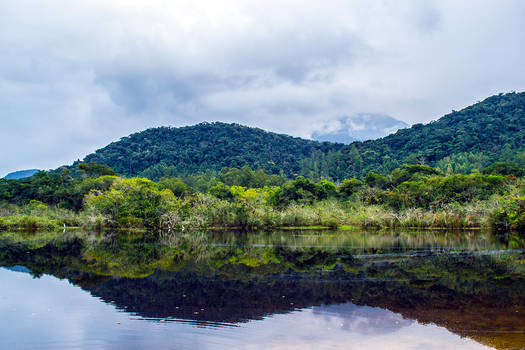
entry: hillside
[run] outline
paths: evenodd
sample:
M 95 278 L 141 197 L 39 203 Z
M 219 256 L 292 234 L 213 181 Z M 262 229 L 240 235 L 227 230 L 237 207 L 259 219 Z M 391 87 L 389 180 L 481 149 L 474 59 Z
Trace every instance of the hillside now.
M 425 125 L 417 124 L 407 129 L 402 129 L 393 134 L 381 139 L 362 142 L 356 142 L 343 149 L 335 164 L 329 167 L 333 177 L 339 177 L 337 169 L 355 175 L 363 175 L 370 171 L 389 172 L 403 163 L 411 163 L 420 162 L 432 165 L 443 165 L 451 159 L 453 163 L 463 162 L 468 163 L 478 162 L 480 166 L 486 166 L 495 161 L 501 160 L 512 161 L 525 164 L 525 154 L 516 152 L 523 149 L 525 144 L 525 92 L 495 95 L 464 109 L 447 114 L 438 120 Z
M 300 160 L 311 156 L 314 151 L 325 153 L 329 150 L 339 150 L 343 145 L 317 142 L 269 132 L 236 124 L 215 123 L 201 123 L 196 125 L 177 128 L 165 127 L 149 129 L 123 138 L 85 157 L 84 162 L 95 162 L 109 166 L 122 175 L 141 175 L 154 177 L 155 173 L 162 172 L 172 174 L 197 173 L 209 170 L 219 170 L 225 167 L 241 167 L 247 163 L 254 168 L 262 167 L 270 172 L 278 174 L 282 171 L 286 176 L 294 176 L 299 174 L 301 167 Z
M 23 170 L 12 172 L 8 174 L 3 178 L 5 179 L 13 179 L 15 180 L 27 178 L 32 176 L 40 170 L 37 169 L 31 169 L 27 170 Z
M 214 170 L 219 170 L 223 167 L 240 167 L 247 163 L 253 168 L 263 167 L 270 172 L 290 176 L 303 175 L 317 179 L 323 176 L 338 180 L 354 176 L 363 176 L 369 171 L 388 173 L 403 164 L 419 162 L 465 172 L 486 166 L 495 161 L 514 161 L 525 167 L 525 153 L 521 152 L 525 143 L 525 93 L 507 93 L 493 96 L 464 109 L 447 114 L 438 120 L 425 125 L 417 124 L 380 139 L 353 143 L 349 145 L 317 142 L 269 132 L 236 124 L 214 123 L 205 123 L 179 128 L 165 127 L 150 129 L 123 138 L 87 156 L 83 161 L 100 163 L 112 167 L 120 174 L 157 177 L 161 174 L 176 175 Z

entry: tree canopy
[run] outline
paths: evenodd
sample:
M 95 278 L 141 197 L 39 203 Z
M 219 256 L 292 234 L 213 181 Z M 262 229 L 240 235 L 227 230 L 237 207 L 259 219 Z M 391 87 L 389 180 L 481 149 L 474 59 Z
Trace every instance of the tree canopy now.
M 165 127 L 149 129 L 123 138 L 85 157 L 86 171 L 101 169 L 89 169 L 89 164 L 96 163 L 112 168 L 118 173 L 125 176 L 141 176 L 156 180 L 167 177 L 177 177 L 209 172 L 218 172 L 225 168 L 241 169 L 245 164 L 254 169 L 264 169 L 269 173 L 291 178 L 301 175 L 316 181 L 326 178 L 338 181 L 352 177 L 364 178 L 369 172 L 387 174 L 405 164 L 422 164 L 436 167 L 447 173 L 469 173 L 474 170 L 482 170 L 494 162 L 499 161 L 514 163 L 519 169 L 525 166 L 525 93 L 507 93 L 493 96 L 459 111 L 454 111 L 433 122 L 426 124 L 417 124 L 380 139 L 344 145 L 326 142 L 322 143 L 270 132 L 237 124 L 216 123 L 204 123 L 179 128 Z M 237 173 L 230 176 L 243 176 Z

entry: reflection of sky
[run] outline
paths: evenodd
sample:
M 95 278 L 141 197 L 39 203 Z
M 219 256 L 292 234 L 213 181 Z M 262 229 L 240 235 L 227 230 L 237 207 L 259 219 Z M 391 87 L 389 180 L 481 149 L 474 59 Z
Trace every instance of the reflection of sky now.
M 325 306 L 319 307 L 314 307 L 312 312 L 316 317 L 321 318 L 328 324 L 334 325 L 349 332 L 369 335 L 375 335 L 395 332 L 404 327 L 409 326 L 416 321 L 404 319 L 400 314 L 394 313 L 388 310 L 377 307 L 362 306 L 358 306 L 352 303 Z
M 35 280 L 27 274 L 0 269 L 0 349 L 68 348 L 97 349 L 139 349 L 143 348 L 194 349 L 388 349 L 478 349 L 485 348 L 469 339 L 461 338 L 441 327 L 422 325 L 414 321 L 405 320 L 399 315 L 383 309 L 346 304 L 318 307 L 290 313 L 275 315 L 259 321 L 252 321 L 237 327 L 215 328 L 200 328 L 192 325 L 172 322 L 153 322 L 139 320 L 134 316 L 117 311 L 111 304 L 105 304 L 79 288 L 73 286 L 66 281 L 47 276 Z

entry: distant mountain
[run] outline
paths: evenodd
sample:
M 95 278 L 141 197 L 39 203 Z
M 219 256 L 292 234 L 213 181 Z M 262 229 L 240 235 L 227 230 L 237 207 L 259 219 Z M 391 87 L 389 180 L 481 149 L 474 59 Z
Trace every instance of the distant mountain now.
M 29 273 L 27 274 L 31 273 L 31 270 L 30 270 L 24 266 L 20 265 L 14 265 L 16 266 L 8 267 L 3 267 L 6 269 L 14 272 Z
M 349 117 L 343 117 L 327 123 L 319 130 L 315 131 L 312 135 L 313 140 L 324 142 L 324 141 L 348 144 L 357 141 L 371 140 L 383 137 L 400 129 L 408 127 L 406 123 L 390 116 L 378 114 L 366 114 L 362 113 Z
M 32 176 L 40 170 L 36 169 L 30 169 L 28 170 L 23 170 L 12 172 L 8 174 L 3 178 L 6 179 L 16 179 L 14 180 L 28 178 Z
M 339 180 L 355 176 L 363 177 L 369 171 L 388 173 L 405 163 L 424 163 L 434 166 L 440 162 L 459 163 L 458 169 L 467 169 L 474 160 L 482 166 L 486 166 L 495 161 L 514 161 L 525 164 L 525 93 L 507 93 L 493 96 L 464 109 L 446 115 L 438 120 L 425 125 L 417 124 L 380 139 L 352 143 L 348 145 L 307 140 L 235 124 L 215 123 L 205 123 L 178 128 L 164 127 L 145 130 L 123 138 L 85 157 L 84 161 L 100 163 L 111 167 L 120 174 L 129 176 L 138 175 L 154 178 L 215 170 L 219 170 L 223 167 L 241 167 L 246 164 L 254 168 L 262 167 L 270 172 L 290 176 L 303 175 L 317 179 L 324 177 Z

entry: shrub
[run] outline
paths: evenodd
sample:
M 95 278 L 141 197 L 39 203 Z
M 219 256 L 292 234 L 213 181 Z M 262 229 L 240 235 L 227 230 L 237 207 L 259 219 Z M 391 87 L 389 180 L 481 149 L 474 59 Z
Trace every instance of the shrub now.
M 130 179 L 117 179 L 108 191 L 101 192 L 97 191 L 92 191 L 86 198 L 86 207 L 96 214 L 108 216 L 112 222 L 120 226 L 135 227 L 143 225 L 147 227 L 155 228 L 160 226 L 160 220 L 163 214 L 178 207 L 179 203 L 170 189 L 163 189 L 157 184 L 145 178 L 132 178 Z
M 363 182 L 355 178 L 351 178 L 353 179 L 345 179 L 340 185 L 338 189 L 339 193 L 344 197 L 348 197 L 355 193 L 358 190 L 364 185 Z
M 489 221 L 491 226 L 494 231 L 503 232 L 508 232 L 512 230 L 515 230 L 521 233 L 525 233 L 525 197 L 518 197 L 505 200 L 496 211 L 491 214 Z

